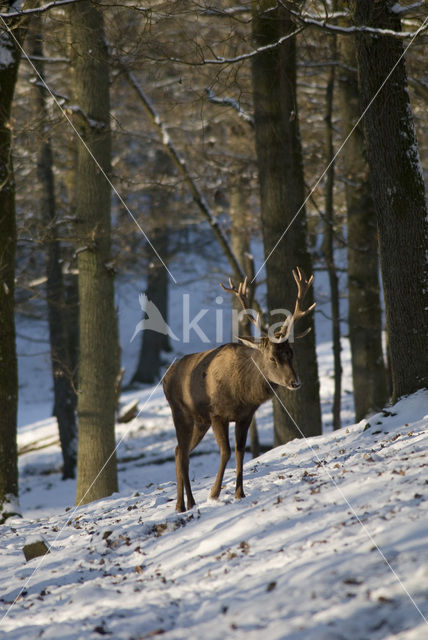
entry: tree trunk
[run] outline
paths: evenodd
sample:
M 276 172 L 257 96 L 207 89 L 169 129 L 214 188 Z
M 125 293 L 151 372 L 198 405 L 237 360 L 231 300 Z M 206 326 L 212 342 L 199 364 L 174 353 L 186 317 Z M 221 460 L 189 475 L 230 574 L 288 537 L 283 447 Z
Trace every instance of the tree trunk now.
M 352 364 L 355 416 L 357 422 L 371 411 L 379 410 L 384 406 L 388 396 L 384 361 L 382 347 L 382 315 L 380 303 L 380 293 L 376 215 L 371 194 L 362 124 L 356 128 L 344 147 L 342 153 L 345 177 L 345 194 L 347 210 L 347 234 L 348 286 L 349 304 L 348 319 Z M 346 137 L 354 126 L 361 114 L 359 98 L 357 72 L 352 70 L 356 67 L 355 41 L 353 37 L 343 36 L 337 38 L 340 61 L 344 63 L 338 74 L 338 82 L 342 138 Z
M 382 274 L 389 341 L 393 390 L 393 401 L 428 385 L 427 335 L 428 317 L 428 265 L 426 261 L 426 239 L 428 235 L 428 220 L 424 185 L 408 91 L 402 41 L 392 37 L 375 37 L 360 33 L 357 38 L 357 53 L 360 91 L 364 108 L 368 105 L 395 65 L 394 70 L 366 113 L 364 122 L 373 197 L 377 216 Z M 384 1 L 360 0 L 354 4 L 355 23 L 400 31 L 400 17 L 389 11 L 390 2 Z
M 79 108 L 79 124 L 80 132 L 93 157 L 81 143 L 78 148 L 78 167 L 77 222 L 80 317 L 80 350 L 78 404 L 79 436 L 76 504 L 86 503 L 109 495 L 118 490 L 114 428 L 115 406 L 115 382 L 117 374 L 117 328 L 114 304 L 113 274 L 110 265 L 110 187 L 102 172 L 109 173 L 111 148 L 110 142 L 108 56 L 105 41 L 102 15 L 93 4 L 85 1 L 69 6 L 74 98 Z
M 303 165 L 298 120 L 296 93 L 296 44 L 294 36 L 272 50 L 258 54 L 253 60 L 253 84 L 257 159 L 258 161 L 264 246 L 265 252 L 269 309 L 284 308 L 293 311 L 296 297 L 296 288 L 292 275 L 292 268 L 299 265 L 307 275 L 312 274 L 312 261 L 306 245 L 306 214 L 303 206 L 304 194 Z M 281 444 L 301 435 L 310 436 L 321 434 L 321 418 L 313 314 L 310 314 L 311 333 L 295 346 L 297 366 L 303 383 L 301 390 L 295 393 L 285 390 L 279 392 L 281 400 L 292 417 L 290 418 L 279 402 L 274 401 L 274 444 Z M 272 0 L 253 2 L 253 36 L 256 47 L 274 42 L 295 28 L 286 10 Z M 309 290 L 307 302 L 309 306 L 313 298 L 313 291 Z M 284 233 L 300 208 L 300 212 L 285 234 Z
M 17 432 L 17 417 L 18 385 L 15 334 L 14 309 L 16 232 L 15 201 L 15 185 L 12 158 L 12 149 L 10 115 L 20 58 L 20 52 L 9 33 L 2 29 L 0 33 L 0 49 L 1 59 L 8 61 L 0 65 L 0 247 L 0 430 L 0 525 L 9 516 L 18 512 L 18 481 L 16 436 Z M 20 30 L 15 30 L 15 36 L 20 37 Z
M 165 346 L 165 334 L 149 329 L 144 329 L 141 341 L 141 345 L 137 367 L 131 381 L 150 384 L 159 379 L 162 361 L 161 354 Z M 168 274 L 164 266 L 158 260 L 154 255 L 148 266 L 146 296 L 157 308 L 166 322 L 168 322 L 167 314 L 168 290 Z M 152 229 L 151 236 L 154 246 L 165 261 L 168 254 L 168 230 L 165 225 L 161 227 Z
M 254 276 L 254 261 L 251 255 L 251 221 L 248 214 L 248 204 L 246 194 L 247 181 L 240 176 L 232 180 L 230 187 L 230 208 L 231 230 L 231 245 L 232 251 L 240 264 L 250 283 Z M 253 458 L 260 456 L 260 445 L 257 427 L 256 418 L 253 417 L 250 427 L 250 447 Z M 235 332 L 235 327 L 233 327 L 233 340 L 238 336 L 251 336 L 251 322 L 246 314 L 241 317 Z M 236 296 L 233 296 L 233 308 L 238 314 L 241 310 L 241 305 Z M 249 285 L 248 289 L 249 301 L 253 299 L 254 289 Z
M 335 69 L 332 65 L 329 72 L 326 95 L 326 114 L 325 118 L 326 130 L 326 160 L 328 164 L 325 189 L 325 207 L 323 251 L 329 278 L 331 302 L 333 355 L 334 363 L 334 394 L 332 412 L 334 430 L 339 429 L 341 425 L 341 393 L 342 371 L 341 361 L 340 322 L 339 283 L 334 258 L 334 182 L 335 168 L 333 160 L 334 155 L 332 118 L 335 75 Z
M 152 218 L 159 221 L 158 226 L 154 226 L 150 235 L 154 246 L 162 259 L 168 261 L 169 230 L 168 225 L 168 216 L 171 199 L 171 194 L 167 187 L 162 184 L 163 177 L 171 177 L 174 173 L 174 167 L 168 154 L 163 149 L 156 152 L 153 168 L 154 178 L 160 182 L 151 191 Z M 159 379 L 162 362 L 161 351 L 170 351 L 169 335 L 145 329 L 142 335 L 138 363 L 131 382 L 152 383 Z M 168 323 L 168 272 L 163 265 L 154 254 L 148 265 L 146 296 L 157 307 L 166 323 Z M 147 251 L 151 251 L 150 246 Z
M 79 330 L 79 303 L 78 280 L 77 270 L 70 269 L 64 275 L 65 302 L 66 304 L 66 329 L 68 346 L 67 351 L 69 359 L 68 368 L 71 375 L 71 379 L 74 392 L 73 396 L 74 402 L 74 409 L 76 412 L 77 406 L 77 397 L 76 390 L 78 386 L 79 346 L 80 341 Z M 67 197 L 67 214 L 70 220 L 76 220 L 77 210 L 77 203 L 78 155 L 78 147 L 81 143 L 73 132 L 70 132 L 66 153 L 67 155 L 67 167 L 64 178 Z M 70 25 L 67 23 L 68 42 L 71 42 L 70 33 Z M 71 57 L 71 48 L 69 48 L 69 54 Z
M 77 429 L 75 413 L 75 397 L 69 365 L 68 343 L 64 289 L 62 269 L 62 250 L 57 234 L 55 189 L 52 150 L 48 128 L 48 120 L 45 96 L 45 90 L 37 79 L 34 91 L 39 135 L 38 174 L 41 187 L 40 210 L 44 227 L 46 231 L 45 241 L 46 245 L 46 275 L 47 279 L 46 290 L 54 395 L 54 406 L 53 413 L 57 419 L 63 459 L 63 479 L 74 478 L 77 455 Z M 34 16 L 29 36 L 31 53 L 34 57 L 34 64 L 41 77 L 44 77 L 42 34 L 42 22 L 40 16 Z

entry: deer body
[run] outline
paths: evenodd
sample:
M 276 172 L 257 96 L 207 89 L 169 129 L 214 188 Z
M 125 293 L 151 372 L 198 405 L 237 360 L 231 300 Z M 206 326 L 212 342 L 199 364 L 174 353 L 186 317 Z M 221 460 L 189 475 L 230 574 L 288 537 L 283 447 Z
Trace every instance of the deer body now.
M 189 478 L 189 454 L 197 446 L 211 426 L 220 450 L 220 464 L 211 493 L 211 498 L 219 498 L 225 467 L 231 455 L 229 439 L 229 422 L 235 422 L 236 485 L 235 498 L 244 498 L 243 483 L 243 462 L 248 429 L 254 414 L 260 405 L 272 397 L 276 386 L 280 385 L 296 391 L 301 385 L 293 365 L 293 351 L 288 341 L 289 323 L 286 334 L 284 329 L 279 332 L 277 338 L 273 340 L 266 336 L 258 340 L 250 338 L 240 338 L 241 343 L 231 343 L 203 352 L 185 356 L 171 366 L 163 380 L 164 391 L 171 408 L 178 443 L 175 452 L 177 484 L 177 512 L 185 511 L 184 489 L 187 497 L 187 508 L 191 509 L 195 505 Z M 245 299 L 245 282 L 244 295 L 239 296 Z

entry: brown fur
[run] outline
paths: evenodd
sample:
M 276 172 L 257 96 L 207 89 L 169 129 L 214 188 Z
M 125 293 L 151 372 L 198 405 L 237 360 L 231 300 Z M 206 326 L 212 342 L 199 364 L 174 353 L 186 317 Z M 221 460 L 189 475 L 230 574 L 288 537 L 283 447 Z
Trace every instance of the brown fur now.
M 177 482 L 177 511 L 185 511 L 184 488 L 187 496 L 187 508 L 191 509 L 195 503 L 191 489 L 188 471 L 189 467 L 189 454 L 201 440 L 211 424 L 220 450 L 221 460 L 216 479 L 211 491 L 211 498 L 218 498 L 226 464 L 230 457 L 229 422 L 235 421 L 236 485 L 235 498 L 244 498 L 242 471 L 247 433 L 253 416 L 258 407 L 273 396 L 272 386 L 281 385 L 293 390 L 301 386 L 293 366 L 293 352 L 287 340 L 276 344 L 265 337 L 258 341 L 241 338 L 243 344 L 231 343 L 203 352 L 185 356 L 171 366 L 163 380 L 164 391 L 171 408 L 178 441 L 175 454 Z

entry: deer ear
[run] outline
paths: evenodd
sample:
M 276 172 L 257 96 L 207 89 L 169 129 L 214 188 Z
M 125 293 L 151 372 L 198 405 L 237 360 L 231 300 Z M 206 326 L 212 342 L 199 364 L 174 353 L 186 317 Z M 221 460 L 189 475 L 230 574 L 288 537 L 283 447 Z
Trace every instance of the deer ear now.
M 244 345 L 253 349 L 258 349 L 259 347 L 259 343 L 255 338 L 249 337 L 242 337 L 238 336 L 238 340 Z

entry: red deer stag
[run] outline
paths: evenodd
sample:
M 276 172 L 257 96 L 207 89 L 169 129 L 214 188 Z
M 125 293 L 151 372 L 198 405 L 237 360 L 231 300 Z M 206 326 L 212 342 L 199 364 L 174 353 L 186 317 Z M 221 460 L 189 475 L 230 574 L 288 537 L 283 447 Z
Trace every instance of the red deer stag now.
M 219 496 L 225 468 L 231 454 L 229 439 L 229 422 L 235 421 L 236 484 L 235 497 L 239 499 L 244 497 L 243 484 L 243 463 L 247 434 L 253 416 L 258 407 L 273 396 L 273 388 L 279 385 L 291 390 L 299 390 L 301 383 L 293 365 L 293 350 L 289 343 L 290 334 L 296 322 L 314 309 L 315 303 L 304 311 L 300 305 L 313 280 L 313 275 L 308 280 L 298 267 L 293 273 L 298 289 L 297 298 L 293 315 L 287 317 L 282 325 L 271 338 L 265 335 L 259 339 L 239 337 L 240 343 L 229 343 L 210 350 L 185 356 L 171 366 L 163 380 L 163 388 L 172 412 L 178 444 L 175 451 L 177 486 L 177 511 L 185 512 L 184 487 L 187 495 L 187 508 L 191 509 L 195 505 L 189 478 L 189 454 L 198 445 L 211 425 L 220 450 L 220 464 L 210 496 L 215 499 Z M 238 297 L 243 308 L 247 309 L 247 284 L 246 279 L 236 288 L 229 279 L 229 287 L 221 286 Z M 296 338 L 308 334 L 309 329 Z

